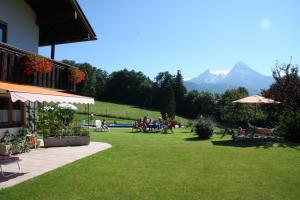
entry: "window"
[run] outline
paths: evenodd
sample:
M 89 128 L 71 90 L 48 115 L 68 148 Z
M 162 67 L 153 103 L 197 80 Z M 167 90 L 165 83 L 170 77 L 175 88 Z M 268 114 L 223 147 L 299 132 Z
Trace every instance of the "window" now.
M 8 124 L 8 101 L 7 99 L 9 98 L 6 98 L 0 97 L 0 124 Z
M 3 22 L 0 21 L 0 42 L 5 42 L 6 44 L 7 40 L 7 24 Z
M 16 127 L 21 126 L 24 124 L 24 104 L 19 101 L 13 103 L 10 99 L 9 97 L 0 97 L 0 128 Z

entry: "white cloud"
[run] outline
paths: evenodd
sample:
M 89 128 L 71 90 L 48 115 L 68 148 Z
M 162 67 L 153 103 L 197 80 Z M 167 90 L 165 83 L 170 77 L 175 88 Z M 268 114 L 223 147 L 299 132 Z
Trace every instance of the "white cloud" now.
M 262 20 L 261 18 L 260 25 L 261 29 L 265 31 L 270 29 L 271 27 L 271 21 L 269 19 L 265 18 L 263 18 Z

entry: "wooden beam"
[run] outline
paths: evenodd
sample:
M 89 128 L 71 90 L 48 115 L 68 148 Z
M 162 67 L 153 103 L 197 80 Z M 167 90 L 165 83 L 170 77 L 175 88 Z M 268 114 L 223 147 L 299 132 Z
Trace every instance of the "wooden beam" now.
M 36 24 L 40 26 L 42 25 L 57 24 L 66 22 L 70 21 L 75 20 L 75 16 L 74 16 L 73 12 L 69 12 L 63 11 L 62 12 L 52 13 L 53 12 L 49 13 L 45 14 L 45 13 L 38 15 L 36 20 Z

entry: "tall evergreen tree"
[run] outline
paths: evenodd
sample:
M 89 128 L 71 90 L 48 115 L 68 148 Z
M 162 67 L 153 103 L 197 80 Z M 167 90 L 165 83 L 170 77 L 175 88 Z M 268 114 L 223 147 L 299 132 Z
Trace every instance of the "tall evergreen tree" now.
M 174 83 L 173 82 L 173 76 L 168 72 L 160 72 L 156 77 L 156 82 L 158 85 L 160 89 L 159 95 L 160 103 L 160 111 L 163 117 L 166 112 L 170 118 L 173 119 L 175 118 L 176 106 L 174 89 L 173 88 Z
M 95 94 L 96 99 L 103 100 L 105 99 L 105 95 L 106 83 L 108 78 L 108 74 L 105 70 L 99 69 L 97 69 L 96 72 L 96 96 Z
M 184 110 L 184 102 L 185 96 L 187 92 L 187 91 L 184 85 L 183 81 L 183 77 L 180 70 L 178 70 L 176 75 L 174 79 L 174 90 L 175 96 L 176 108 L 176 112 L 180 114 L 182 114 Z

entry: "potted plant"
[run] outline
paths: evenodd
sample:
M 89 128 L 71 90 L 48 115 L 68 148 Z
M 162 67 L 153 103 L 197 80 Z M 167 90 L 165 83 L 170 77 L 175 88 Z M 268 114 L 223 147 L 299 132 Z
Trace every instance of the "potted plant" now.
M 7 131 L 6 131 L 4 136 L 1 140 L 0 145 L 0 155 L 8 155 L 13 154 L 22 153 L 30 151 L 30 146 L 31 148 L 30 142 L 28 138 L 25 133 L 24 129 L 20 129 L 19 133 L 17 134 L 11 133 Z
M 76 85 L 83 81 L 84 79 L 85 81 L 85 73 L 81 70 L 77 68 L 71 68 L 70 70 L 69 68 L 68 79 L 68 80 L 71 84 Z
M 67 129 L 65 129 L 63 134 L 59 136 L 52 135 L 44 136 L 43 138 L 45 148 L 46 147 L 53 147 L 72 146 L 79 146 L 88 145 L 90 142 L 89 130 L 78 127 L 71 127 Z
M 79 127 L 74 126 L 72 122 L 75 112 L 72 108 L 72 106 L 67 107 L 63 107 L 58 105 L 53 104 L 51 105 L 47 105 L 39 109 L 38 127 L 39 133 L 43 135 L 44 146 L 47 147 L 69 146 L 73 146 L 88 145 L 90 142 L 90 138 L 88 129 L 83 129 Z
M 45 74 L 48 73 L 52 72 L 53 68 L 53 63 L 52 61 L 48 59 L 37 55 L 31 54 L 26 54 L 23 59 L 22 64 L 24 67 L 24 73 L 27 75 L 32 75 L 35 73 Z
M 1 140 L 0 145 L 0 155 L 2 155 L 7 156 L 11 154 L 11 145 L 9 140 L 10 140 L 7 136 L 8 131 L 6 131 L 4 136 Z

